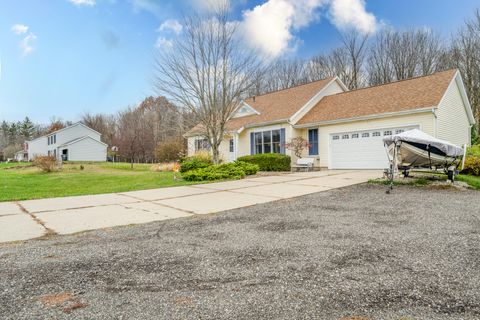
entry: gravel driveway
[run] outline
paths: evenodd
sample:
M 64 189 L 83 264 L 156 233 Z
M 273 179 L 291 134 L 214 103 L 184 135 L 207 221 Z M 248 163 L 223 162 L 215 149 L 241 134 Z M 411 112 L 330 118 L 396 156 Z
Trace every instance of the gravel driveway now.
M 385 187 L 364 184 L 231 211 L 219 214 L 156 222 L 147 225 L 124 227 L 21 243 L 0 245 L 0 319 L 199 319 L 430 319 L 480 319 L 480 192 L 406 187 L 397 187 L 393 195 L 385 196 Z

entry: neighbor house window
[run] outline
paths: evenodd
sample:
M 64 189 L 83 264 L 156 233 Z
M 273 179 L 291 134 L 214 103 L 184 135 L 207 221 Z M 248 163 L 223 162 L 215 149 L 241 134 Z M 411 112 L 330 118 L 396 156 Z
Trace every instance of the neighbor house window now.
M 55 145 L 56 141 L 56 135 L 54 135 L 53 138 L 53 142 Z
M 362 134 L 362 138 L 367 138 L 371 135 L 367 132 L 363 133 Z
M 280 130 L 268 130 L 270 131 L 255 132 L 254 134 L 255 154 L 270 153 L 280 153 Z
M 309 155 L 318 155 L 318 129 L 309 129 L 308 132 L 308 141 L 310 145 L 309 150 Z
M 208 150 L 209 148 L 209 146 L 208 139 L 204 138 L 206 139 L 196 139 L 195 142 L 195 151 L 201 151 Z
M 373 132 L 372 135 L 373 137 L 377 137 L 381 135 L 380 132 Z
M 392 135 L 392 131 L 390 130 L 386 130 L 388 131 L 384 131 L 384 136 Z
M 229 152 L 233 153 L 234 151 L 234 141 L 235 140 L 231 139 L 229 141 Z

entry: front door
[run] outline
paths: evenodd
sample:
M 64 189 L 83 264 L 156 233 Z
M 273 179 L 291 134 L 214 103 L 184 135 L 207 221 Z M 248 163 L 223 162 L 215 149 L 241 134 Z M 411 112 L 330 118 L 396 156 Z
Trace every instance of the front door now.
M 62 161 L 68 161 L 68 149 L 63 149 L 62 152 Z
M 235 146 L 234 139 L 230 139 L 229 142 L 229 162 L 232 162 L 236 160 L 235 157 Z

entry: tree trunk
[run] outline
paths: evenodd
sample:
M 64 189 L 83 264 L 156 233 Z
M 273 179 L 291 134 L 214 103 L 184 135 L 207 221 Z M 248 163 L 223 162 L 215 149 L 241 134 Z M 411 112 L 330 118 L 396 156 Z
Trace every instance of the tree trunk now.
M 134 160 L 133 156 L 131 159 L 131 168 L 133 171 Z

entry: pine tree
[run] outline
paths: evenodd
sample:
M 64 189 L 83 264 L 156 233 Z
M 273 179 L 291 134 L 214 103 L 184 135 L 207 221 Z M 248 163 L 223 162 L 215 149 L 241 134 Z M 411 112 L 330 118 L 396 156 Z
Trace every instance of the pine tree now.
M 35 128 L 34 125 L 28 117 L 25 117 L 24 121 L 21 124 L 20 131 L 20 135 L 26 140 L 28 140 L 32 138 L 34 133 Z

